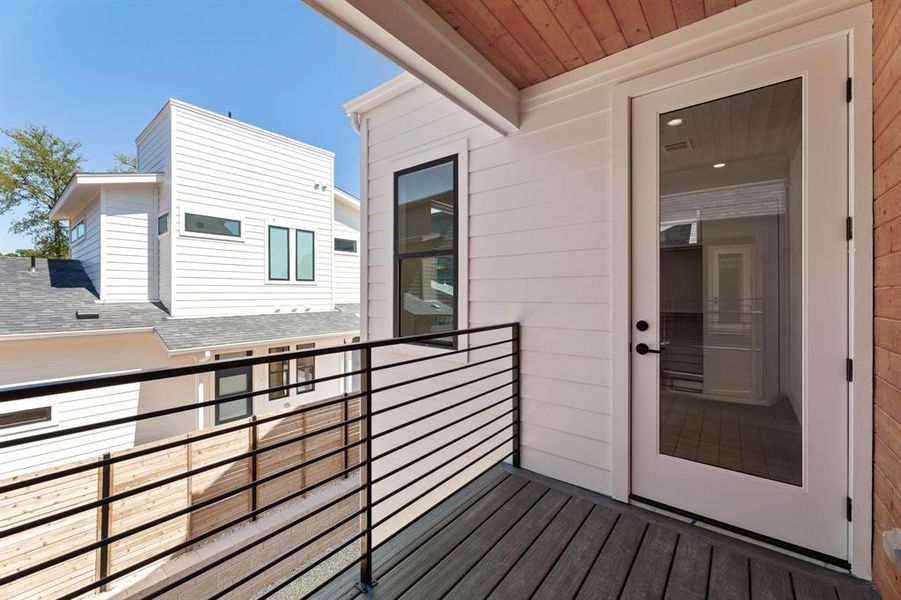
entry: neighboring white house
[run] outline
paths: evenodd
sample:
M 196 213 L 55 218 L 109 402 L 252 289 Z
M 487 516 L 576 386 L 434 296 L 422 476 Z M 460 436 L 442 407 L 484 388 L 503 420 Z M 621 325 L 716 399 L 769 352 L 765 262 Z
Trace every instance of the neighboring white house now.
M 359 335 L 359 201 L 334 187 L 332 153 L 172 99 L 137 138 L 138 173 L 76 173 L 50 216 L 70 223 L 70 261 L 0 257 L 0 385 L 186 364 L 347 343 Z M 347 371 L 349 355 L 329 355 L 313 359 L 285 361 L 147 384 L 125 386 L 12 403 L 0 413 L 0 438 L 155 410 L 241 391 L 283 385 Z M 0 477 L 109 452 L 255 414 L 270 412 L 345 393 L 351 378 L 340 378 L 305 388 L 147 420 L 76 436 L 67 436 L 5 454 Z

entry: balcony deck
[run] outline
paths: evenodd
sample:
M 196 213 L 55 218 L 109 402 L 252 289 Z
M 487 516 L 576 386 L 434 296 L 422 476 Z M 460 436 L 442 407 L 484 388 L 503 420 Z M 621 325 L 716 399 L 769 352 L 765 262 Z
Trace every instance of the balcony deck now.
M 367 597 L 354 587 L 359 572 L 352 567 L 312 596 L 318 599 L 408 599 L 551 598 L 716 599 L 859 600 L 879 597 L 871 585 L 866 582 L 711 531 L 522 470 L 500 464 L 419 519 L 374 552 L 374 573 L 378 583 Z

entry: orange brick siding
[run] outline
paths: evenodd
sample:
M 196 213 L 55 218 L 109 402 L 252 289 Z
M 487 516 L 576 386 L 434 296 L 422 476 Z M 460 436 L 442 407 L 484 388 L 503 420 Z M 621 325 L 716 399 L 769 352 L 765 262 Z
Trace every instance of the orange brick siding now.
M 874 580 L 884 598 L 901 598 L 901 571 L 890 564 L 881 547 L 881 532 L 901 525 L 901 3 L 897 0 L 874 0 L 873 58 L 874 130 L 874 287 L 875 380 L 874 385 L 874 535 L 873 562 Z

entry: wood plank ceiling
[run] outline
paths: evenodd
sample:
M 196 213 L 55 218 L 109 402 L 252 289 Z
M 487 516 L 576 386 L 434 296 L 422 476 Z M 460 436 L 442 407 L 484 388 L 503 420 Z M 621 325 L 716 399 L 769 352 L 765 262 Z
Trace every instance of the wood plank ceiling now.
M 521 89 L 584 65 L 723 11 L 750 0 L 424 0 L 428 5 L 515 85 Z

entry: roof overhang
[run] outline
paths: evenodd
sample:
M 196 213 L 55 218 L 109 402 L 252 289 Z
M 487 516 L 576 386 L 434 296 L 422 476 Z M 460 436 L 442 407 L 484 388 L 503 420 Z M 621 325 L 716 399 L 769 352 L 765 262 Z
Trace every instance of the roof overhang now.
M 303 0 L 310 6 L 386 56 L 415 76 L 464 108 L 500 133 L 507 134 L 518 131 L 520 121 L 520 101 L 519 90 L 447 23 L 421 0 Z
M 156 185 L 163 181 L 163 173 L 76 173 L 70 179 L 62 195 L 52 209 L 49 216 L 51 220 L 67 220 L 78 216 L 99 193 L 102 186 L 146 185 Z
M 360 201 L 358 198 L 336 187 L 334 189 L 334 194 L 335 200 L 349 207 L 353 210 L 359 211 L 361 206 Z

